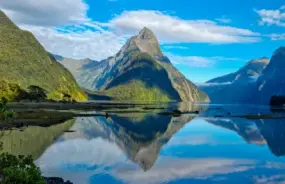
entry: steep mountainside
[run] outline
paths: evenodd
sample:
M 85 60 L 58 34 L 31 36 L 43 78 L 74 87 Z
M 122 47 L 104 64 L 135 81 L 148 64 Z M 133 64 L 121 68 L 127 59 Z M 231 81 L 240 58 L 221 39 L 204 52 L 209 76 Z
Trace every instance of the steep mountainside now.
M 220 77 L 208 81 L 206 85 L 201 85 L 200 88 L 206 92 L 210 98 L 212 103 L 216 103 L 237 104 L 243 103 L 248 104 L 255 103 L 255 98 L 254 94 L 256 90 L 256 81 L 259 77 L 268 64 L 269 63 L 269 59 L 263 57 L 263 58 L 253 60 L 249 61 L 246 65 L 236 72 Z
M 92 62 L 83 65 L 78 69 L 78 73 L 73 72 L 81 86 L 87 89 L 98 91 L 119 100 L 159 100 L 166 101 L 170 100 L 195 101 L 208 101 L 207 95 L 188 80 L 173 66 L 168 58 L 164 56 L 160 49 L 159 44 L 157 39 L 151 30 L 144 28 L 138 35 L 131 38 L 128 41 L 116 55 L 108 58 L 100 62 Z M 67 64 L 63 64 L 69 68 Z
M 125 114 L 125 116 L 110 116 L 109 120 L 101 117 L 95 117 L 80 119 L 78 119 L 73 128 L 74 132 L 64 136 L 64 139 L 78 139 L 78 137 L 83 137 L 87 139 L 94 139 L 94 137 L 99 137 L 110 141 L 116 143 L 119 147 L 131 161 L 139 165 L 145 171 L 149 170 L 154 165 L 163 146 L 166 145 L 173 135 L 179 131 L 185 124 L 191 121 L 194 117 L 186 116 L 177 117 L 163 116 L 155 114 L 143 114 L 141 113 L 137 114 L 134 113 L 130 114 Z
M 68 94 L 75 100 L 85 100 L 86 97 L 77 84 L 70 72 L 55 60 L 52 56 L 48 54 L 42 46 L 30 32 L 21 30 L 14 24 L 8 18 L 1 10 L 0 12 L 0 61 L 1 65 L 0 70 L 0 80 L 6 83 L 18 84 L 21 88 L 25 89 L 32 85 L 38 86 L 46 90 L 50 99 L 54 99 L 56 100 L 61 99 L 63 93 Z M 0 97 L 5 96 L 7 91 L 12 94 L 14 92 L 10 90 L 2 89 L 6 86 L 2 85 L 0 87 Z
M 284 120 L 276 119 L 251 120 L 242 120 L 238 118 L 233 118 L 221 120 L 213 118 L 214 119 L 207 119 L 208 122 L 215 125 L 234 131 L 243 138 L 247 142 L 252 144 L 263 145 L 267 145 L 273 154 L 277 156 L 285 156 L 285 148 L 284 143 L 285 139 L 284 135 L 285 125 L 283 121 Z
M 284 96 L 285 94 L 285 47 L 280 47 L 280 48 L 276 50 L 271 59 L 270 62 L 260 77 L 257 81 L 257 91 L 258 97 L 257 101 L 260 103 L 265 104 L 269 104 L 270 98 L 275 95 L 280 95 Z
M 237 82 L 247 82 L 252 80 L 256 80 L 262 72 L 269 62 L 269 59 L 265 57 L 257 59 L 256 59 L 249 61 L 246 65 L 236 72 L 213 79 L 208 81 L 207 83 L 218 83 Z

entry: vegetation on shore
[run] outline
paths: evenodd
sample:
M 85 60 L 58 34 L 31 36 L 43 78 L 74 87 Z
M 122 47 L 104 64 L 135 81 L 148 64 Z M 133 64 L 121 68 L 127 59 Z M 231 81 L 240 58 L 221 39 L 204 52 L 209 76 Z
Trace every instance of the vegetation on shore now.
M 50 97 L 48 91 L 38 86 L 32 85 L 29 86 L 25 89 L 23 89 L 18 85 L 14 83 L 9 83 L 6 81 L 2 80 L 1 82 L 0 80 L 0 99 L 7 101 L 18 101 L 16 102 L 23 101 L 34 101 L 38 102 L 43 101 L 56 101 L 53 99 L 57 99 L 57 101 L 68 102 L 72 102 L 78 99 L 73 97 L 69 94 L 64 92 L 60 93 L 58 91 L 57 97 L 55 98 Z
M 29 155 L 26 156 L 22 155 L 15 155 L 8 153 L 5 152 L 0 154 L 0 184 L 72 184 L 72 182 L 68 181 L 65 182 L 62 178 L 53 177 L 47 178 L 48 177 L 43 177 L 40 168 L 34 164 L 33 156 Z M 0 143 L 0 152 L 1 152 L 3 148 L 3 144 L 1 141 Z
M 137 80 L 133 80 L 133 81 L 128 82 L 128 84 L 124 84 L 117 86 L 105 91 L 105 95 L 106 94 L 116 100 L 125 100 L 127 99 L 131 101 L 133 100 L 142 101 L 147 101 L 151 102 L 152 101 L 156 101 L 167 102 L 171 100 L 168 95 L 162 92 L 159 87 L 148 87 L 141 81 Z
M 11 102 L 23 90 L 27 91 L 30 86 L 37 86 L 45 90 L 48 98 L 54 100 L 61 100 L 63 94 L 68 94 L 73 99 L 79 101 L 87 100 L 87 97 L 77 84 L 70 72 L 59 63 L 50 55 L 46 51 L 43 47 L 30 32 L 19 29 L 16 25 L 12 23 L 6 15 L 0 10 L 0 65 L 1 63 L 0 72 L 0 97 L 4 97 Z
M 2 119 L 5 123 L 6 122 L 12 119 L 15 115 L 14 111 L 8 109 L 7 105 L 7 101 L 5 99 L 1 99 L 3 100 L 0 100 L 0 122 Z
M 285 96 L 272 96 L 270 100 L 270 105 L 273 106 L 284 106 L 285 104 Z
M 23 156 L 21 155 L 17 156 L 7 153 L 3 153 L 1 154 L 0 155 L 0 183 L 3 184 L 44 184 L 46 183 L 44 179 L 41 175 L 41 172 L 39 168 L 34 164 L 33 159 L 31 156 Z M 2 148 L 3 143 L 1 143 L 0 146 L 0 150 L 1 152 Z

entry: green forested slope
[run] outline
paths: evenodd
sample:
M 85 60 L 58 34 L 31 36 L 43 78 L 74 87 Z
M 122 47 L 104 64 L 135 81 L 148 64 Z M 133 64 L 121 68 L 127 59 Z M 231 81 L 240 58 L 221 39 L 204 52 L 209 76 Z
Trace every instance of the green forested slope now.
M 30 32 L 21 30 L 9 20 L 9 19 L 4 13 L 0 11 L 0 80 L 3 83 L 11 83 L 19 85 L 23 90 L 32 85 L 38 86 L 46 90 L 47 94 L 50 99 L 58 100 L 61 99 L 63 93 L 68 94 L 75 100 L 85 100 L 86 96 L 81 90 L 68 70 L 63 67 L 62 65 L 55 61 L 53 57 L 49 55 L 43 47 Z M 2 96 L 5 96 L 5 91 L 9 91 L 11 94 L 11 90 L 0 88 L 0 95 L 2 92 Z

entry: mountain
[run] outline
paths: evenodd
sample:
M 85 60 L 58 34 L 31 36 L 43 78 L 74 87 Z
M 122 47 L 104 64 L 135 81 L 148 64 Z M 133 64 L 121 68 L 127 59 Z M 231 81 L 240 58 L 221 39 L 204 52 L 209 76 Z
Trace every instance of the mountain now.
M 231 103 L 236 104 L 245 103 L 243 104 L 251 103 L 255 103 L 255 96 L 251 95 L 254 94 L 256 90 L 256 81 L 262 73 L 267 66 L 269 62 L 268 58 L 262 57 L 264 58 L 255 59 L 250 61 L 243 67 L 236 72 L 226 75 L 210 80 L 204 85 L 198 86 L 207 93 L 210 98 L 212 103 L 222 103 L 229 104 Z
M 238 118 L 227 118 L 221 119 L 213 118 L 210 118 L 206 119 L 207 122 L 217 126 L 222 127 L 235 132 L 240 136 L 247 142 L 252 144 L 263 145 L 267 144 L 265 139 L 264 138 L 261 134 L 257 126 L 254 121 Z
M 285 81 L 285 47 L 280 47 L 280 48 L 276 50 L 271 58 L 269 63 L 265 70 L 262 73 L 262 74 L 257 81 L 257 87 L 256 94 L 258 95 L 257 97 L 258 102 L 264 104 L 269 104 L 270 100 L 271 97 L 275 95 L 280 96 L 284 96 L 285 94 L 285 85 L 284 87 Z
M 174 117 L 155 114 L 129 113 L 131 114 L 119 115 L 111 115 L 108 119 L 101 117 L 78 118 L 72 129 L 73 133 L 65 134 L 60 138 L 63 140 L 78 139 L 82 138 L 91 140 L 97 137 L 104 139 L 116 144 L 130 160 L 140 166 L 145 171 L 150 170 L 155 163 L 163 146 L 167 144 L 173 135 L 177 133 L 187 123 L 191 121 L 194 117 L 186 116 Z
M 91 90 L 99 91 L 100 93 L 118 100 L 134 100 L 151 101 L 156 100 L 167 101 L 171 100 L 184 101 L 207 101 L 209 100 L 206 94 L 197 87 L 197 86 L 187 79 L 173 66 L 168 58 L 164 56 L 160 48 L 159 43 L 152 31 L 147 28 L 145 28 L 140 31 L 139 35 L 131 37 L 121 49 L 118 53 L 113 56 L 99 62 L 93 61 L 77 66 L 75 70 L 65 62 L 65 66 L 70 69 L 77 80 L 82 87 Z
M 226 75 L 209 80 L 207 83 L 228 83 L 243 82 L 254 81 L 260 76 L 262 72 L 268 64 L 269 63 L 269 59 L 265 57 L 261 57 L 263 58 L 255 59 L 250 61 L 243 67 L 236 72 Z
M 84 69 L 85 67 L 88 68 L 98 64 L 98 62 L 87 58 L 88 59 L 79 59 L 81 60 L 69 58 L 63 57 L 59 55 L 52 54 L 54 58 L 71 72 L 76 80 L 82 87 L 87 89 L 88 85 L 87 87 L 86 83 L 88 84 L 90 80 L 91 82 L 93 77 L 92 75 L 89 71 Z
M 0 61 L 1 65 L 0 70 L 0 97 L 6 97 L 10 100 L 13 100 L 12 97 L 16 92 L 12 85 L 13 84 L 20 86 L 22 89 L 26 89 L 30 86 L 39 86 L 47 91 L 48 98 L 56 100 L 61 99 L 63 93 L 68 94 L 75 100 L 85 100 L 87 95 L 80 89 L 71 73 L 54 59 L 50 54 L 46 52 L 42 45 L 35 38 L 32 33 L 19 29 L 0 9 Z
M 5 131 L 1 132 L 0 140 L 3 144 L 3 150 L 0 151 L 0 153 L 8 153 L 16 155 L 32 155 L 35 160 L 39 158 L 43 153 L 54 141 L 58 137 L 71 128 L 75 121 L 76 120 L 72 119 L 59 124 L 53 125 L 49 127 L 28 126 L 22 131 Z
M 210 119 L 206 121 L 217 126 L 225 128 L 234 131 L 239 135 L 247 142 L 251 144 L 263 145 L 267 145 L 271 152 L 276 156 L 285 156 L 285 147 L 284 143 L 285 139 L 284 135 L 285 133 L 285 125 L 282 119 L 274 119 L 252 120 L 243 120 L 239 118 L 226 118 L 222 120 L 215 118 Z

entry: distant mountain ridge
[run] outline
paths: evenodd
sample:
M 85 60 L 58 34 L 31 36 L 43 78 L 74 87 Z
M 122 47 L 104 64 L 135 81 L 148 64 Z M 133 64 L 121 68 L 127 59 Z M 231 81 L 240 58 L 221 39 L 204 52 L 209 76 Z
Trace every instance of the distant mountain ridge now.
M 206 121 L 210 123 L 230 130 L 235 132 L 243 138 L 247 142 L 251 144 L 262 145 L 267 145 L 272 153 L 277 156 L 285 156 L 285 147 L 283 143 L 285 139 L 284 135 L 285 125 L 280 119 L 246 120 L 247 119 L 242 120 L 238 118 L 232 118 L 220 120 L 221 119 L 212 118 L 214 119 L 206 119 Z
M 256 94 L 258 94 L 258 101 L 263 104 L 269 104 L 270 98 L 275 95 L 280 96 L 285 96 L 285 47 L 283 46 L 276 50 L 272 56 L 268 65 L 263 71 L 261 76 L 259 77 L 257 81 L 257 85 Z
M 206 92 L 210 98 L 212 103 L 238 104 L 242 103 L 247 104 L 252 103 L 256 103 L 254 98 L 256 98 L 254 94 L 256 90 L 256 81 L 262 73 L 263 70 L 265 69 L 269 62 L 269 58 L 261 57 L 263 58 L 255 59 L 250 61 L 243 67 L 236 72 L 216 78 L 208 81 L 206 85 L 202 85 L 199 87 Z
M 106 118 L 96 117 L 85 118 L 78 123 L 74 124 L 77 125 L 72 129 L 79 134 L 74 133 L 74 138 L 67 134 L 63 139 L 75 139 L 83 136 L 84 138 L 91 139 L 97 136 L 109 141 L 117 144 L 120 149 L 124 152 L 128 159 L 140 166 L 145 171 L 151 169 L 157 160 L 162 147 L 168 143 L 172 136 L 180 130 L 186 124 L 191 121 L 194 117 L 186 116 L 177 117 L 163 116 L 155 114 L 137 114 L 133 113 L 131 118 L 130 114 L 123 116 L 111 115 L 108 121 Z
M 81 86 L 86 89 L 99 91 L 118 100 L 132 100 L 167 101 L 171 100 L 182 101 L 207 101 L 209 100 L 206 94 L 197 87 L 197 86 L 187 79 L 173 66 L 168 58 L 164 56 L 160 48 L 159 43 L 152 31 L 147 28 L 143 28 L 137 36 L 131 37 L 121 49 L 118 53 L 113 56 L 99 62 L 92 61 L 94 62 L 85 63 L 73 70 L 72 66 L 68 66 L 67 62 L 62 62 L 73 74 Z
M 69 94 L 73 100 L 85 100 L 86 96 L 77 84 L 74 78 L 69 71 L 55 60 L 52 56 L 47 53 L 43 47 L 30 32 L 19 29 L 0 9 L 0 87 L 0 98 L 4 97 L 10 100 L 18 93 L 11 85 L 17 85 L 24 89 L 26 89 L 32 85 L 40 87 L 47 91 L 48 99 L 60 100 L 64 94 Z
M 200 86 L 210 97 L 211 101 L 215 103 L 229 103 L 252 104 L 258 104 L 269 105 L 270 101 L 273 96 L 285 96 L 285 47 L 283 46 L 274 52 L 274 53 L 269 61 L 267 58 L 262 58 L 255 60 L 250 61 L 247 65 L 242 68 L 237 72 L 227 75 L 213 79 L 207 82 L 207 85 Z M 223 84 L 228 82 L 228 84 Z
M 209 80 L 207 83 L 215 83 L 240 82 L 245 82 L 249 81 L 255 78 L 256 80 L 268 64 L 269 62 L 269 58 L 263 57 L 261 58 L 252 60 L 248 62 L 247 63 L 247 64 L 236 72 L 226 75 Z

